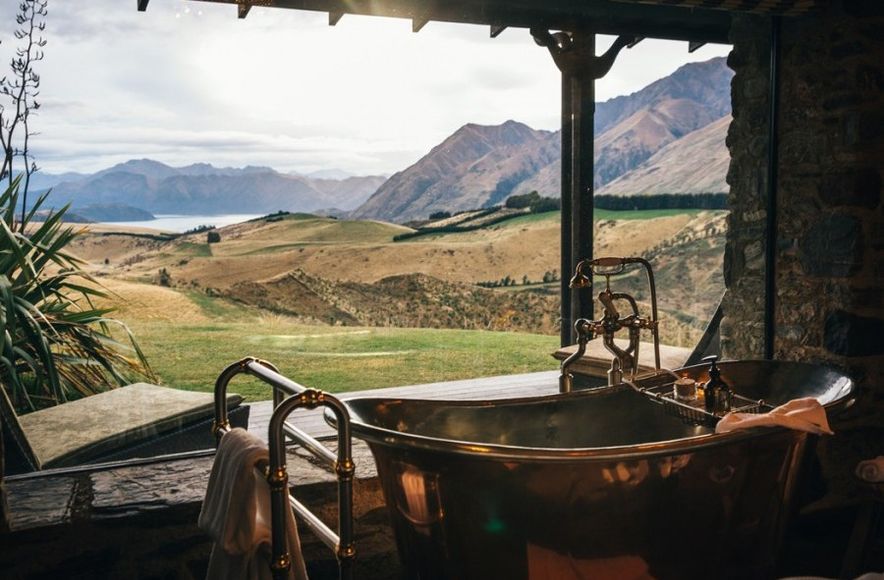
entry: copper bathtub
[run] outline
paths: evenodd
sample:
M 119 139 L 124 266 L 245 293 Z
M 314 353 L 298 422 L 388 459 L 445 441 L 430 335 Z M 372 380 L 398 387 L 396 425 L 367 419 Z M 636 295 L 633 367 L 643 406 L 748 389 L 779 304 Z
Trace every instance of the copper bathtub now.
M 627 386 L 619 385 L 559 395 L 481 402 L 365 398 L 348 401 L 354 435 L 367 441 L 374 455 L 403 563 L 410 578 L 519 579 L 764 577 L 772 572 L 806 446 L 814 436 L 777 427 L 717 435 L 708 427 L 690 426 L 665 413 L 663 407 Z M 787 362 L 743 361 L 720 363 L 722 374 L 738 393 L 776 405 L 796 397 L 816 396 L 830 415 L 846 404 L 854 387 L 851 379 L 829 367 Z M 678 372 L 702 379 L 706 367 L 691 367 Z

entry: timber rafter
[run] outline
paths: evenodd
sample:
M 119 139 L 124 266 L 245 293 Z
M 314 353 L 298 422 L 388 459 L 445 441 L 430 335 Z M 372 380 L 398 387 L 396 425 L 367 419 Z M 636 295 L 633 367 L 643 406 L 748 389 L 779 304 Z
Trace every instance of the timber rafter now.
M 419 31 L 425 22 L 434 21 L 487 25 L 498 34 L 504 27 L 525 28 L 537 27 L 555 30 L 570 30 L 586 27 L 589 22 L 597 34 L 619 35 L 624 34 L 662 39 L 727 43 L 731 16 L 725 11 L 710 9 L 634 3 L 615 0 L 545 0 L 541 2 L 526 0 L 451 0 L 443 2 L 423 0 L 193 0 L 258 8 L 278 8 L 325 12 L 336 16 L 329 21 L 337 22 L 343 14 L 384 16 L 411 20 Z M 147 0 L 137 0 L 139 11 L 147 8 Z

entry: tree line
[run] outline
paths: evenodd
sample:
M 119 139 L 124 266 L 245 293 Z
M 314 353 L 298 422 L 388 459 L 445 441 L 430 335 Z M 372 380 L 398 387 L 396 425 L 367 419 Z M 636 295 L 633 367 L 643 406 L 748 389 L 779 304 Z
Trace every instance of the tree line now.
M 682 194 L 670 193 L 634 196 L 594 195 L 594 208 L 617 211 L 632 210 L 673 209 L 728 209 L 726 193 L 709 193 Z

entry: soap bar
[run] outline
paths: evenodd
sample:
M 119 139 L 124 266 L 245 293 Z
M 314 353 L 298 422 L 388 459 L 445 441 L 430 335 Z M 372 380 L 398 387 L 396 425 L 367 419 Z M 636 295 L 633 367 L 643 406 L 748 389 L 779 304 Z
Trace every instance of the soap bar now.
M 694 379 L 687 377 L 682 377 L 675 381 L 674 386 L 674 394 L 676 399 L 680 401 L 694 401 L 697 397 L 696 383 Z

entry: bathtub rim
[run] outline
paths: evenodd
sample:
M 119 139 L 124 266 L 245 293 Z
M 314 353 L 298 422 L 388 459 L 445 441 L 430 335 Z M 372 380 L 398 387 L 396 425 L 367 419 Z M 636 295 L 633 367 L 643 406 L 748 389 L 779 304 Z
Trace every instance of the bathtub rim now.
M 352 435 L 367 442 L 392 447 L 502 461 L 565 462 L 577 460 L 621 461 L 677 455 L 773 434 L 780 434 L 791 430 L 784 427 L 759 427 L 722 433 L 710 433 L 648 443 L 597 447 L 558 448 L 492 444 L 434 437 L 412 433 L 406 433 L 365 423 L 356 413 L 350 412 Z M 492 407 L 504 403 L 508 405 L 541 402 L 548 400 L 564 400 L 600 396 L 632 388 L 624 384 L 580 390 L 569 393 L 559 393 L 507 399 L 454 400 L 401 397 L 355 397 L 343 401 L 350 411 L 350 402 L 381 403 L 407 401 L 423 405 L 461 407 Z M 854 381 L 840 369 L 828 364 L 793 361 L 737 360 L 720 362 L 723 367 L 729 363 L 748 363 L 802 365 L 825 369 L 847 380 L 833 399 L 823 405 L 829 417 L 836 415 L 852 405 L 856 386 Z M 700 364 L 671 370 L 675 372 L 705 369 L 708 365 Z M 325 420 L 334 427 L 334 418 L 326 412 Z M 805 432 L 795 432 L 796 435 L 813 435 Z

